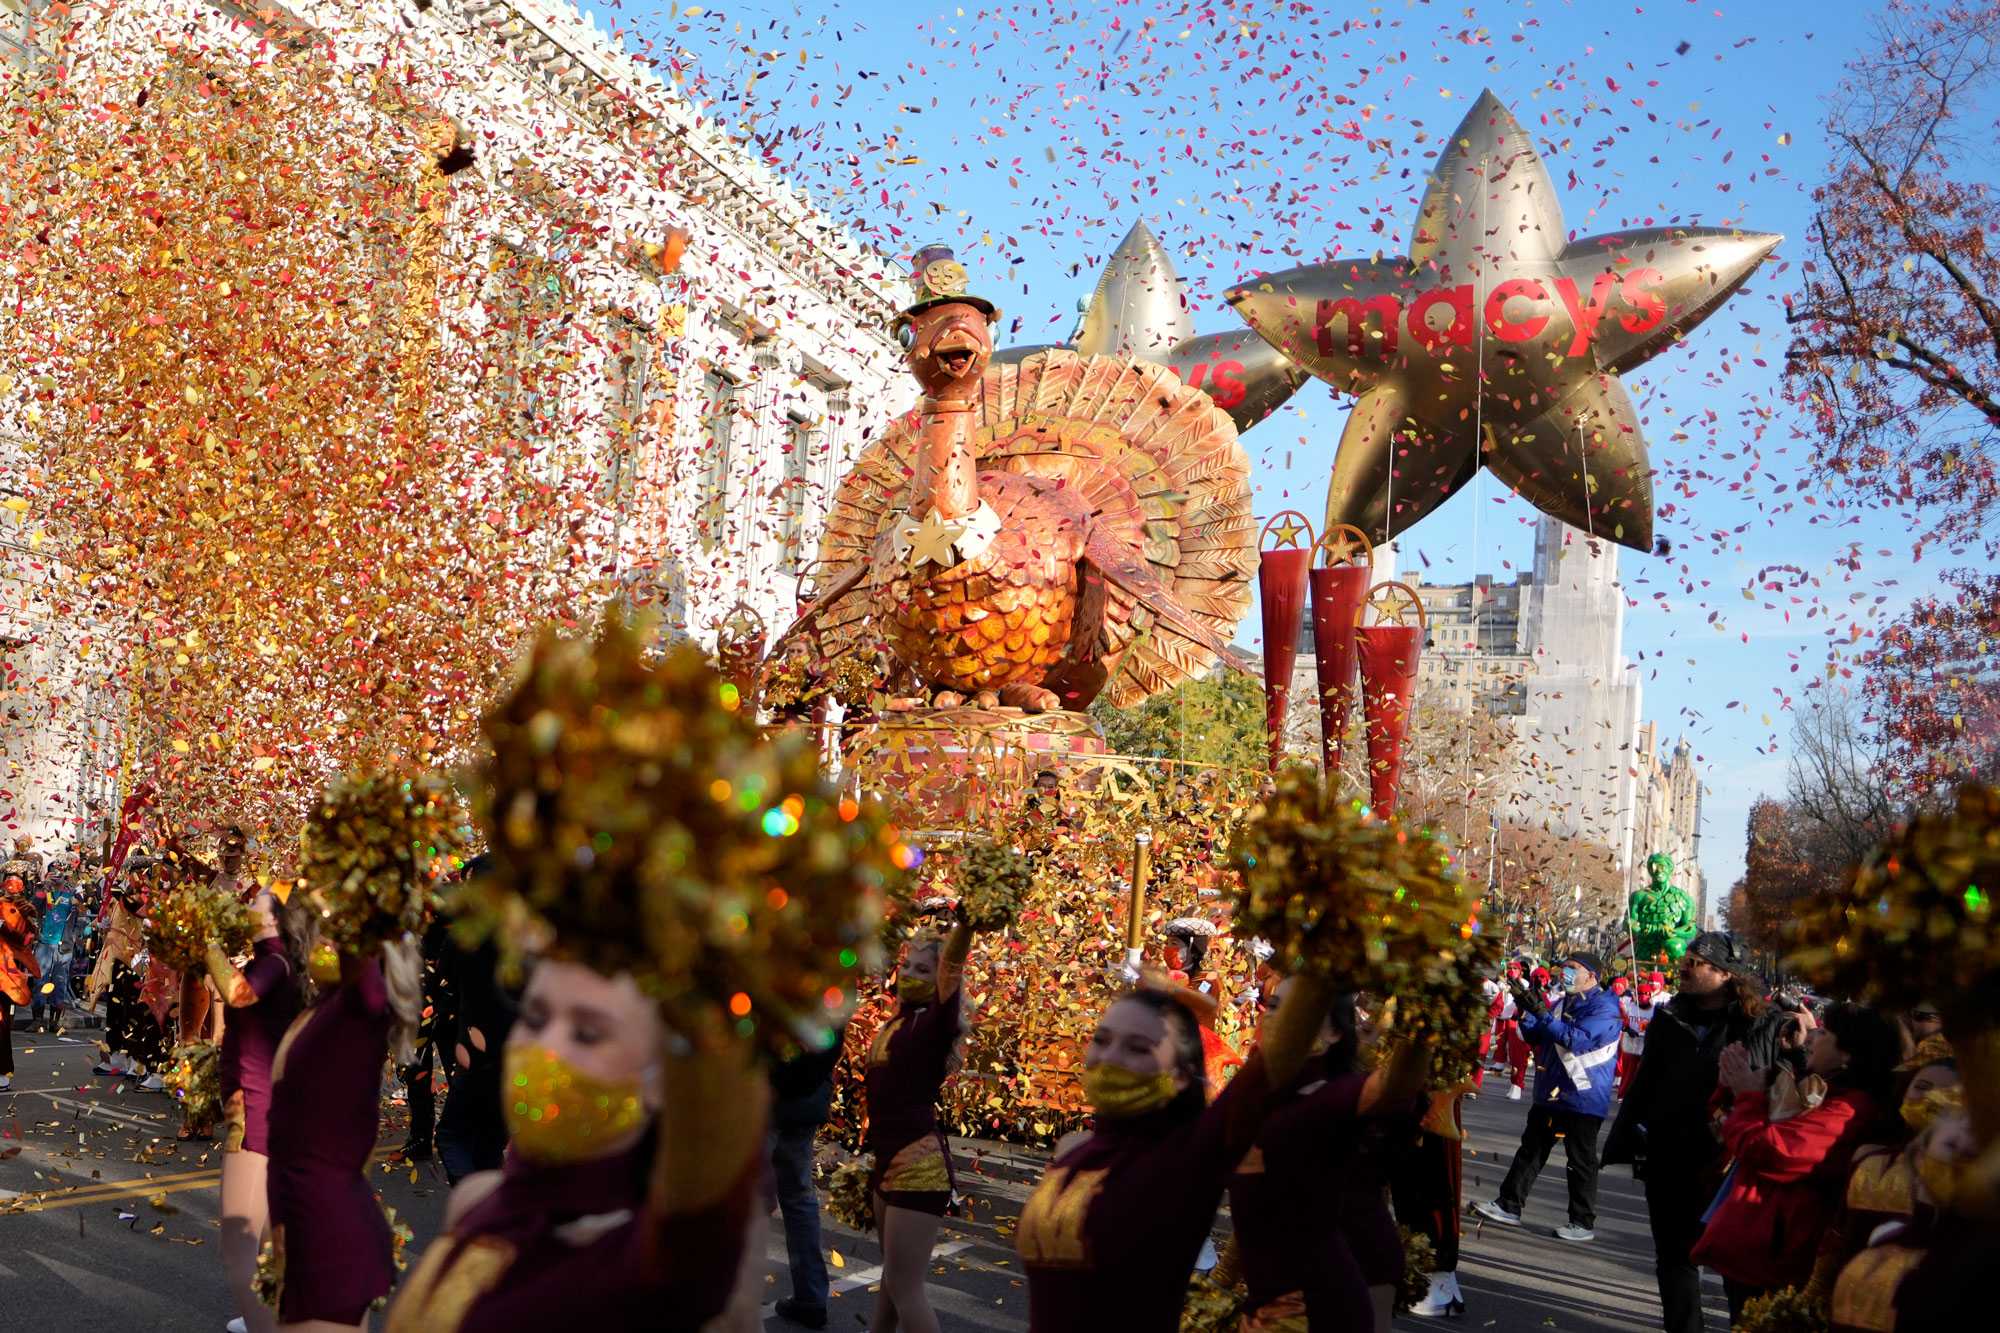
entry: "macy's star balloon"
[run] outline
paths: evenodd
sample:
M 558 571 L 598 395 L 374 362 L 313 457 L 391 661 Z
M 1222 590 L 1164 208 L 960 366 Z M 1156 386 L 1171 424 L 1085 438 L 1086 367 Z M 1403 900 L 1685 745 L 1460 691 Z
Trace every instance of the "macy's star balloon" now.
M 1324 262 L 1241 283 L 1226 297 L 1253 329 L 1298 365 L 1355 399 L 1332 468 L 1325 525 L 1354 524 L 1379 543 L 1410 527 L 1470 480 L 1482 463 L 1537 508 L 1580 529 L 1642 551 L 1653 547 L 1652 472 L 1634 406 L 1618 377 L 1684 337 L 1741 285 L 1783 237 L 1707 227 L 1647 228 L 1568 241 L 1550 175 L 1525 133 L 1491 92 L 1484 92 L 1453 134 L 1431 175 L 1406 259 Z
M 1072 344 L 1045 344 L 1010 348 L 995 354 L 995 363 L 1016 362 L 1051 346 L 1071 347 L 1084 355 L 1125 355 L 1166 365 L 1188 384 L 1203 389 L 1243 433 L 1284 404 L 1307 377 L 1276 348 L 1245 329 L 1195 336 L 1188 298 L 1166 250 L 1143 222 L 1135 223 L 1108 259 Z

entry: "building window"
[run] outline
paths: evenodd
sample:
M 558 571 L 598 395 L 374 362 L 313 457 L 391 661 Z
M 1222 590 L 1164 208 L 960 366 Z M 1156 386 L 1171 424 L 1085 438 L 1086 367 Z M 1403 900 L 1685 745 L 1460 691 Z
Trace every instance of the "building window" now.
M 821 445 L 823 430 L 820 422 L 797 411 L 789 411 L 787 421 L 780 492 L 781 537 L 784 553 L 783 558 L 796 571 L 809 563 L 809 554 L 804 548 L 804 531 L 809 498 L 812 463 Z
M 698 508 L 700 533 L 704 550 L 714 550 L 722 541 L 724 520 L 727 513 L 733 438 L 738 421 L 741 381 L 724 371 L 712 369 L 704 376 L 702 413 L 703 437 L 701 444 L 707 465 L 699 473 L 701 489 Z
M 499 381 L 499 400 L 506 405 L 508 429 L 522 439 L 537 441 L 550 438 L 558 429 L 562 384 L 571 366 L 567 337 L 571 303 L 568 285 L 556 265 L 504 243 L 494 249 L 488 311 L 493 320 L 493 357 Z
M 615 511 L 623 508 L 636 470 L 641 430 L 647 421 L 653 395 L 652 332 L 638 320 L 623 314 L 614 314 L 608 322 L 606 356 L 607 413 L 607 451 L 601 465 L 600 502 Z

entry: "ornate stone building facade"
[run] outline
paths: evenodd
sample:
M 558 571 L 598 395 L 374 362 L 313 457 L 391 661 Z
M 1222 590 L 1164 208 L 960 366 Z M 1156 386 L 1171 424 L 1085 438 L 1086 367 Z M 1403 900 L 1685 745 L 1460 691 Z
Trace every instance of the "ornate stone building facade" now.
M 606 577 L 665 609 L 670 620 L 706 642 L 731 615 L 779 632 L 793 615 L 831 489 L 866 438 L 914 400 L 886 325 L 900 304 L 895 266 L 851 237 L 563 0 L 132 0 L 51 9 L 41 0 L 0 0 L 0 53 L 15 78 L 30 78 L 58 20 L 74 49 L 153 51 L 162 63 L 191 50 L 217 70 L 266 58 L 273 46 L 317 46 L 354 70 L 382 107 L 382 82 L 368 71 L 394 70 L 389 113 L 409 117 L 417 137 L 441 125 L 452 148 L 430 259 L 482 298 L 441 312 L 439 337 L 473 340 L 498 375 L 532 364 L 562 366 L 562 396 L 549 408 L 555 444 L 599 479 L 591 523 L 580 533 Z M 51 659 L 73 653 L 82 627 L 34 623 L 47 557 L 19 542 L 0 551 L 0 651 L 6 651 L 8 690 L 0 731 L 18 826 L 63 840 L 95 825 L 115 802 L 117 700 L 75 698 L 50 683 Z M 547 311 L 513 311 L 481 285 L 505 282 Z M 0 490 L 17 490 L 25 458 L 20 439 L 0 465 Z M 685 237 L 685 250 L 674 272 L 660 258 Z

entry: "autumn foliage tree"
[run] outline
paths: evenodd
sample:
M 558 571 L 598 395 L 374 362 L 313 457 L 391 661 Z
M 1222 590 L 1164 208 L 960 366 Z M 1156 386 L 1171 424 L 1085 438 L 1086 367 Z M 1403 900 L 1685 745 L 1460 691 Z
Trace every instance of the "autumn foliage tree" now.
M 1786 922 L 1794 920 L 1805 903 L 1833 889 L 1838 883 L 1841 863 L 1816 855 L 1816 829 L 1791 805 L 1766 797 L 1753 803 L 1748 817 L 1745 872 L 1733 887 L 1725 915 L 1729 928 L 1745 938 L 1756 949 L 1776 954 L 1786 948 L 1783 933 Z
M 1815 471 L 1838 496 L 1907 511 L 1914 522 L 1916 558 L 1932 547 L 1983 558 L 1986 566 L 1949 571 L 1942 594 L 1924 598 L 1861 660 L 1869 717 L 1892 743 L 1881 778 L 1913 800 L 1997 764 L 1995 639 L 2000 637 L 2000 576 L 1990 571 L 2000 545 L 1994 519 L 2000 503 L 2000 263 L 1991 246 L 2000 218 L 1989 148 L 2000 75 L 2000 1 L 1964 0 L 1948 4 L 1894 3 L 1879 16 L 1874 47 L 1853 61 L 1826 125 L 1834 153 L 1828 180 L 1819 189 L 1804 283 L 1789 309 L 1788 381 L 1816 436 Z

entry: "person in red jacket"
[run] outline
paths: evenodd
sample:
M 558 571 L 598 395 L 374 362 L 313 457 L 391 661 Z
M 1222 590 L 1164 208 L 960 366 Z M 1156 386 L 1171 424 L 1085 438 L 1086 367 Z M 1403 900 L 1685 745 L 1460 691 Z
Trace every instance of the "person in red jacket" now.
M 1752 1065 L 1748 1048 L 1739 1043 L 1723 1051 L 1720 1061 L 1720 1082 L 1729 1110 L 1720 1135 L 1735 1163 L 1691 1257 L 1722 1275 L 1733 1325 L 1748 1301 L 1774 1289 L 1804 1285 L 1811 1275 L 1821 1236 L 1834 1214 L 1855 1148 L 1870 1140 L 1888 1103 L 1892 1070 L 1900 1051 L 1896 1028 L 1878 1012 L 1855 1004 L 1832 1005 L 1811 1038 L 1806 1071 L 1826 1081 L 1827 1095 L 1815 1106 L 1787 1119 L 1771 1119 L 1770 1070 Z
M 1503 983 L 1494 1002 L 1493 1016 L 1496 1024 L 1497 1040 L 1496 1049 L 1500 1059 L 1510 1070 L 1509 1100 L 1521 1101 L 1531 1052 L 1530 1047 L 1519 1031 L 1519 1012 L 1509 986 Z M 1508 981 L 1519 979 L 1526 973 L 1526 964 L 1518 959 L 1507 964 L 1506 975 Z M 1546 981 L 1546 969 L 1536 969 Z

